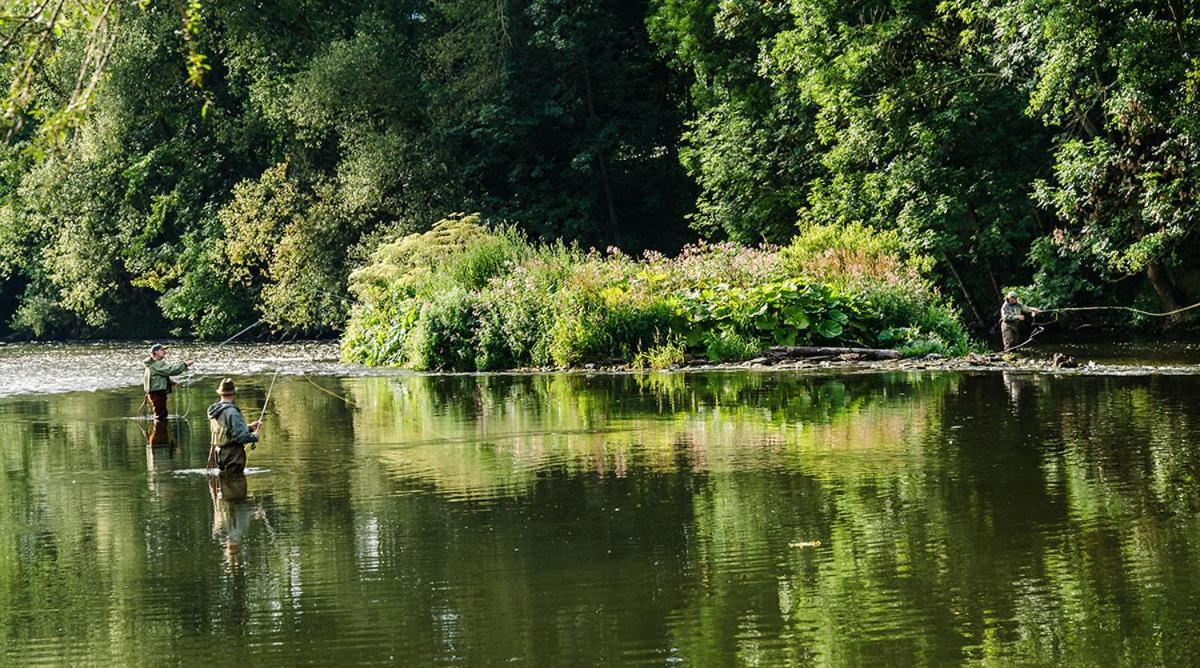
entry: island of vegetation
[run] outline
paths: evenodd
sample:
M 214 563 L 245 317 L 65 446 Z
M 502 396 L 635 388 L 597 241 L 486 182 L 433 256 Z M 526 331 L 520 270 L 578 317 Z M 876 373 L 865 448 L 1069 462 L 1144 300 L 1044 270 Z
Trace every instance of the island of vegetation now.
M 650 251 L 638 261 L 615 249 L 585 252 L 562 244 L 531 244 L 513 227 L 488 228 L 474 215 L 446 219 L 427 232 L 407 236 L 378 248 L 367 265 L 351 274 L 351 289 L 357 298 L 342 344 L 346 358 L 372 365 L 397 365 L 422 370 L 482 371 L 531 367 L 568 367 L 601 362 L 659 369 L 682 366 L 693 353 L 713 362 L 737 362 L 759 356 L 767 346 L 824 343 L 896 347 L 905 355 L 962 354 L 971 344 L 956 313 L 925 277 L 933 265 L 929 257 L 909 255 L 896 232 L 877 232 L 863 226 L 811 226 L 785 247 L 747 247 L 732 243 L 688 245 L 673 259 Z
M 958 355 L 993 341 L 1001 298 L 1012 287 L 1032 306 L 1116 305 L 1166 312 L 1200 300 L 1200 270 L 1189 260 L 1200 246 L 1200 11 L 1196 3 L 1119 0 L 1115 3 L 954 0 L 904 3 L 730 0 L 352 0 L 326 5 L 288 0 L 16 0 L 0 18 L 0 103 L 0 337 L 36 339 L 163 336 L 220 340 L 261 321 L 251 335 L 340 337 L 347 360 L 425 369 L 478 370 L 616 364 L 666 368 L 694 358 L 726 362 L 752 358 L 769 346 L 806 344 L 890 348 L 909 356 Z M 1190 328 L 1188 317 L 1147 321 L 1098 311 L 1113 327 Z

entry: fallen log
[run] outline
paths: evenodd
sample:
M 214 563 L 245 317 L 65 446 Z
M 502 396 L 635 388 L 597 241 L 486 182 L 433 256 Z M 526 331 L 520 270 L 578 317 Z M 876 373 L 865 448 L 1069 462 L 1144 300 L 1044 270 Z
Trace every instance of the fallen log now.
M 766 354 L 778 357 L 789 358 L 807 358 L 825 356 L 855 355 L 867 359 L 880 359 L 891 360 L 903 358 L 903 354 L 896 350 L 863 348 L 838 347 L 800 346 L 775 346 L 767 349 Z

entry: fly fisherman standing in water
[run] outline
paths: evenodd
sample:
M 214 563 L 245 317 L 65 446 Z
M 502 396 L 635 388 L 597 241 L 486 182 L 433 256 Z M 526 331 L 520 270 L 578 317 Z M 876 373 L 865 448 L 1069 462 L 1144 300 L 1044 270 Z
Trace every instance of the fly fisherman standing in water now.
M 260 420 L 247 425 L 241 412 L 233 402 L 236 395 L 236 387 L 232 379 L 226 378 L 220 382 L 217 392 L 221 400 L 208 407 L 207 414 L 210 420 L 210 427 L 212 434 L 207 468 L 211 469 L 215 463 L 222 473 L 239 474 L 244 471 L 246 464 L 245 445 L 258 442 L 257 431 L 260 425 Z
M 1005 351 L 1013 349 L 1021 343 L 1020 333 L 1022 324 L 1027 314 L 1037 315 L 1038 309 L 1026 306 L 1020 303 L 1017 292 L 1009 291 L 1000 311 L 1000 320 L 1003 346 Z
M 176 381 L 171 377 L 184 373 L 194 362 L 190 360 L 183 362 L 172 364 L 165 361 L 167 350 L 166 346 L 156 343 L 150 348 L 150 356 L 142 361 L 145 367 L 143 385 L 147 400 L 152 407 L 156 421 L 164 421 L 168 419 L 167 403 L 167 397 Z

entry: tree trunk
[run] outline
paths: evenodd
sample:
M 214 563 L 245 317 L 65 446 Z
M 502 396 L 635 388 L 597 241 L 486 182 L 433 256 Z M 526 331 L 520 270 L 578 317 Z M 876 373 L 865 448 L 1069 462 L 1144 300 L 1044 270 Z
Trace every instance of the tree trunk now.
M 1151 263 L 1147 265 L 1146 274 L 1164 307 L 1168 311 L 1174 311 L 1180 308 L 1179 301 L 1177 297 L 1175 288 L 1170 278 L 1162 267 L 1157 263 Z
M 948 255 L 943 254 L 943 258 L 950 269 L 958 284 L 963 294 L 965 300 L 980 326 L 984 328 L 988 327 L 958 271 Z
M 607 210 L 609 234 L 613 243 L 619 247 L 622 243 L 611 186 L 606 155 L 601 151 L 597 154 L 605 202 Z M 584 77 L 586 101 L 590 120 L 594 126 L 599 127 L 598 118 L 595 108 L 593 88 L 590 73 L 590 65 L 585 54 L 584 59 Z

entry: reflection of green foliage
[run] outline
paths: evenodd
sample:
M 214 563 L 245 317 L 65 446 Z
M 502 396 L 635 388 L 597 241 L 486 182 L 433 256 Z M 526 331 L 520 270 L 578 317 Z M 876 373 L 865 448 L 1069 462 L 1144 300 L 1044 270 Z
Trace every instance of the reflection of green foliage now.
M 175 447 L 147 452 L 135 422 L 118 419 L 138 406 L 137 392 L 76 393 L 0 400 L 0 640 L 13 660 L 148 662 L 182 652 L 233 661 L 264 636 L 244 633 L 265 610 L 281 661 L 302 657 L 321 663 L 392 656 L 487 663 L 515 656 L 555 666 L 669 651 L 689 665 L 916 663 L 1186 663 L 1194 653 L 1196 511 L 1200 508 L 1193 378 L 1069 378 L 940 374 L 829 376 L 716 372 L 626 375 L 597 374 L 279 378 L 253 464 L 270 470 L 249 478 L 250 495 L 270 520 L 254 519 L 240 554 L 229 554 L 214 535 L 214 511 L 202 478 L 173 472 L 203 465 L 207 436 L 202 422 L 174 425 Z M 257 414 L 269 378 L 238 378 L 244 411 Z M 208 402 L 212 384 L 196 383 L 173 401 Z M 371 636 L 369 643 L 341 645 L 349 626 Z

